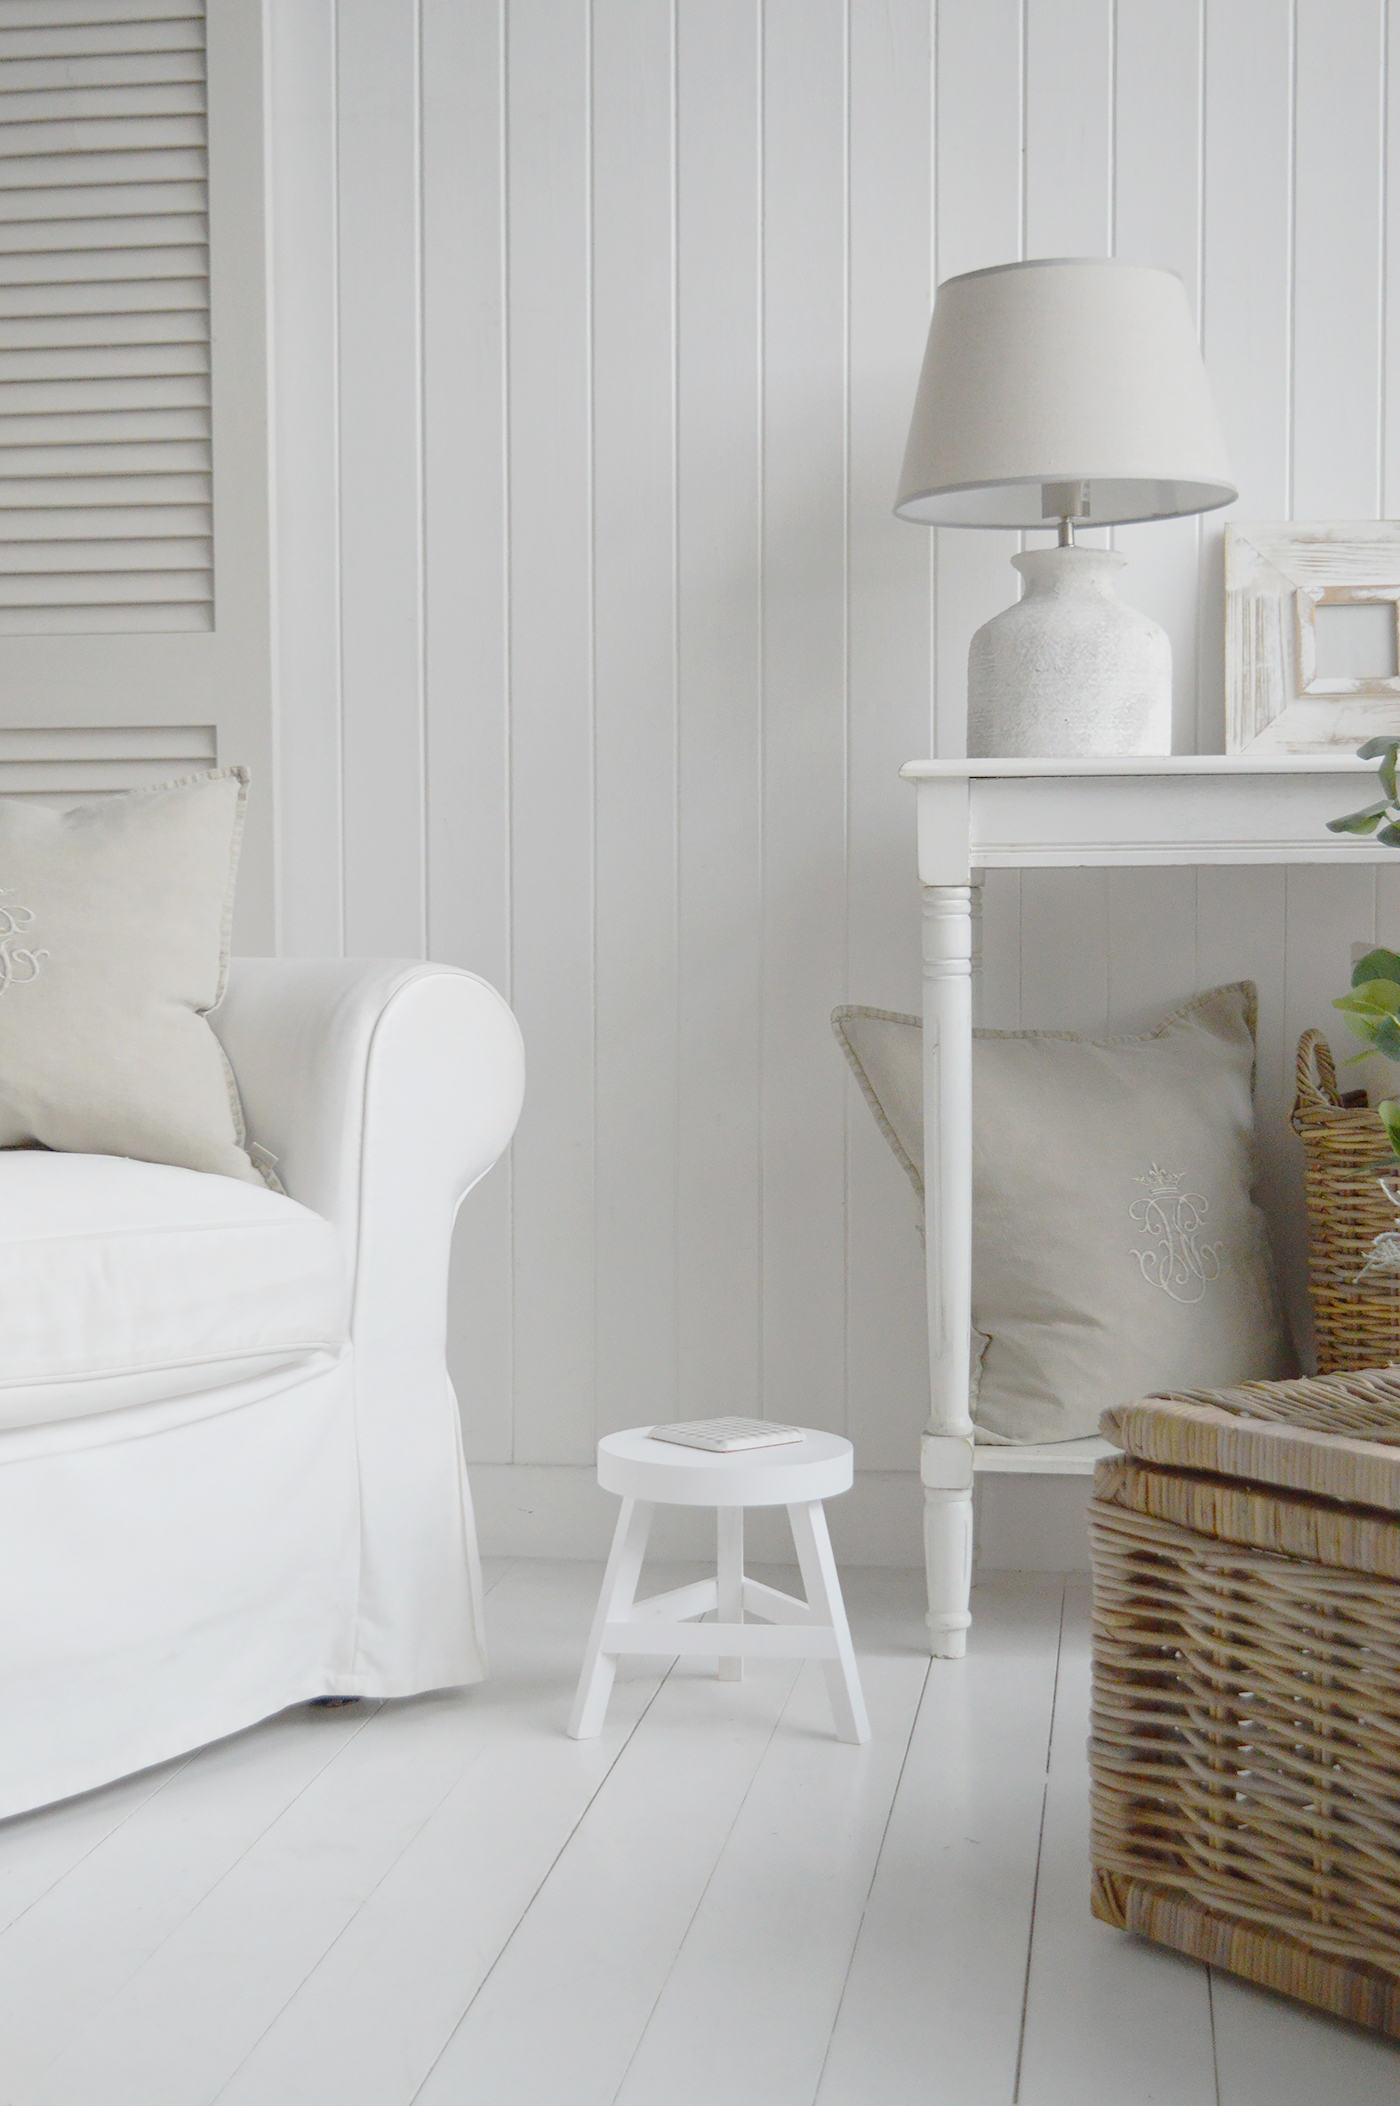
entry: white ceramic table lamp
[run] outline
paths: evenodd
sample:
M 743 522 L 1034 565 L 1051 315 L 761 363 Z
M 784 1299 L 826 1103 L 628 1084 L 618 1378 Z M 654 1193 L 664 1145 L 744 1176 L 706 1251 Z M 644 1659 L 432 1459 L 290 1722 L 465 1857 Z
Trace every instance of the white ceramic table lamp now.
M 1012 557 L 1025 582 L 1023 599 L 979 629 L 970 646 L 968 751 L 971 756 L 1152 755 L 1171 751 L 1171 658 L 1168 637 L 1156 623 L 1116 600 L 1113 579 L 1124 557 L 1074 545 L 1074 527 L 1150 520 L 1209 510 L 1237 497 L 1183 288 L 1172 273 L 1106 259 L 1042 259 L 950 278 L 938 290 L 896 503 L 899 516 L 933 525 L 1059 529 L 1059 544 Z

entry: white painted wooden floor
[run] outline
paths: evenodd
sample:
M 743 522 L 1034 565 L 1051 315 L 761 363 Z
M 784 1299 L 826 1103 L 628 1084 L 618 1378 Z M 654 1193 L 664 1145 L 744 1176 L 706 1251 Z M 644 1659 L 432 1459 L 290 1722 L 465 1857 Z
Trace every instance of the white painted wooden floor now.
M 637 1662 L 619 1680 L 602 1741 L 575 1745 L 562 1732 L 600 1569 L 522 1561 L 489 1573 L 493 1681 L 466 1695 L 284 1715 L 225 1743 L 80 1800 L 0 1825 L 0 2101 L 24 2106 L 611 2106 L 1139 2106 L 1391 2106 L 1400 2090 L 1400 2051 L 1105 1930 L 1087 1914 L 1085 1852 L 1086 1582 L 1006 1576 L 979 1591 L 972 1656 L 933 1664 L 922 1651 L 918 1575 L 854 1569 L 845 1576 L 875 1738 L 865 1750 L 833 1740 L 819 1670 L 766 1662 L 734 1686 L 701 1669 Z M 649 1576 L 659 1586 L 691 1575 L 671 1566 Z

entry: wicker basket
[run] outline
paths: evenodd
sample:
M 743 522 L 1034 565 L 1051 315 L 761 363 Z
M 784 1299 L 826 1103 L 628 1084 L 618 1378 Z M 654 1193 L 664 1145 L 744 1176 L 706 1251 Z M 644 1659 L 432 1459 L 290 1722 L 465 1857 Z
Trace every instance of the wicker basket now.
M 1105 1414 L 1101 1430 L 1128 1452 L 1098 1465 L 1090 1516 L 1094 1571 L 1094 1690 L 1091 1732 L 1093 1913 L 1110 1923 L 1400 2039 L 1400 1423 L 1400 1369 L 1160 1399 Z
M 1300 1038 L 1297 1055 L 1297 1093 L 1291 1122 L 1303 1141 L 1310 1287 L 1320 1373 L 1377 1366 L 1400 1359 L 1400 1278 L 1362 1278 L 1376 1235 L 1396 1228 L 1396 1215 L 1380 1190 L 1379 1177 L 1400 1170 L 1378 1116 L 1358 1091 L 1359 1104 L 1339 1095 L 1333 1057 L 1324 1035 L 1311 1029 Z

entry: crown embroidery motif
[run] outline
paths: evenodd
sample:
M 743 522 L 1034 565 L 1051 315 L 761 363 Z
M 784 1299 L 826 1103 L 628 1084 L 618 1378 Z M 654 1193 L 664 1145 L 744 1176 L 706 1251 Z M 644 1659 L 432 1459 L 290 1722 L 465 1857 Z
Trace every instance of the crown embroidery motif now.
M 46 949 L 35 950 L 26 946 L 22 940 L 36 918 L 34 910 L 21 905 L 9 906 L 2 903 L 10 896 L 8 891 L 0 888 L 0 997 L 12 986 L 32 981 L 38 977 L 42 964 L 50 955 Z
M 1143 1278 L 1180 1304 L 1201 1302 L 1208 1285 L 1220 1277 L 1223 1240 L 1209 1244 L 1201 1240 L 1210 1206 L 1204 1195 L 1184 1189 L 1186 1170 L 1173 1170 L 1155 1161 L 1133 1181 L 1146 1188 L 1147 1196 L 1133 1201 L 1128 1212 L 1135 1227 L 1148 1241 L 1148 1248 L 1132 1248 Z

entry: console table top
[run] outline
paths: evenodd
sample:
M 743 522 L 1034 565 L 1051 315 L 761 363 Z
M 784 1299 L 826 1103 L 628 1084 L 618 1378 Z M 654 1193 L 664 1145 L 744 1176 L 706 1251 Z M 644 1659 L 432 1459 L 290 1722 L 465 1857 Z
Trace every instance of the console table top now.
M 925 886 L 966 886 L 977 869 L 1013 867 L 1389 862 L 1397 852 L 1373 840 L 1328 831 L 1327 821 L 1365 801 L 1376 767 L 1348 753 L 1326 753 L 1095 759 L 965 759 L 912 761 L 900 771 L 916 788 L 920 878 Z

